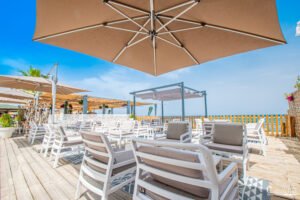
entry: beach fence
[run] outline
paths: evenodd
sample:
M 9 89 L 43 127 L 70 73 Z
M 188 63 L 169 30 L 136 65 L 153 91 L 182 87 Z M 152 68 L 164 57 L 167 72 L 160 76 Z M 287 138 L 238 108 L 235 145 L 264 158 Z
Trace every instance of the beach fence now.
M 271 136 L 282 137 L 287 137 L 291 136 L 289 123 L 290 125 L 290 123 L 288 115 L 280 114 L 264 114 L 260 115 L 209 115 L 207 118 L 211 120 L 228 120 L 232 122 L 243 123 L 254 123 L 258 122 L 260 118 L 265 118 L 264 129 L 267 135 Z M 187 115 L 186 120 L 188 120 L 192 123 L 192 127 L 195 128 L 195 119 L 199 119 L 200 117 L 203 121 L 204 117 L 205 116 L 188 116 Z M 147 120 L 156 119 L 160 117 L 148 116 L 139 116 L 138 115 L 137 120 Z M 180 116 L 165 116 L 164 119 L 166 121 L 171 121 L 174 119 L 180 119 Z

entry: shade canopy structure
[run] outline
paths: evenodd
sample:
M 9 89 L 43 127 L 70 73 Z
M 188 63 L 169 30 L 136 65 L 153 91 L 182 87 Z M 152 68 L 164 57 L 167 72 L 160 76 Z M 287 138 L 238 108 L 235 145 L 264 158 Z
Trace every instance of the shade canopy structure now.
M 56 96 L 56 108 L 58 108 L 62 105 L 67 101 L 69 105 L 70 104 L 71 104 L 74 110 L 78 110 L 79 111 L 83 110 L 83 101 L 85 96 L 87 97 L 87 110 L 89 111 L 108 108 L 120 108 L 129 106 L 133 106 L 133 102 L 128 101 L 126 100 L 107 98 L 91 96 L 76 94 L 63 95 L 59 94 L 57 95 Z M 46 103 L 50 104 L 51 102 L 52 97 L 49 93 L 45 93 L 40 96 L 40 102 Z M 140 106 L 153 105 L 150 103 L 140 102 L 136 102 L 136 106 Z
M 207 95 L 206 91 L 199 91 L 185 86 L 183 82 L 180 83 L 177 83 L 148 89 L 132 92 L 129 94 L 133 95 L 133 100 L 134 104 L 136 102 L 136 98 L 140 98 L 144 100 L 150 100 L 161 101 L 162 117 L 162 121 L 164 121 L 164 102 L 168 101 L 181 100 L 182 111 L 182 115 L 181 119 L 185 121 L 185 99 L 201 98 L 204 97 L 205 116 L 207 116 Z M 135 116 L 135 107 L 134 105 L 133 113 Z
M 158 0 L 148 0 L 144 1 L 138 0 L 91 0 L 87 1 L 77 0 L 70 1 L 66 0 L 37 0 L 36 24 L 34 40 L 47 44 L 61 47 L 90 55 L 154 75 L 158 75 L 188 66 L 196 65 L 219 58 L 256 49 L 268 47 L 285 43 L 278 20 L 276 6 L 276 0 L 177 0 L 170 1 Z
M 41 92 L 45 92 L 52 93 L 52 112 L 51 119 L 52 123 L 55 123 L 55 112 L 56 98 L 56 94 L 68 94 L 82 92 L 87 92 L 89 91 L 85 90 L 66 85 L 58 83 L 57 73 L 57 69 L 58 65 L 56 63 L 53 68 L 52 67 L 48 75 L 49 79 L 44 78 L 40 77 L 22 76 L 0 76 L 0 87 L 28 90 Z M 35 110 L 37 109 L 38 97 L 39 93 L 37 93 L 37 96 L 35 102 Z
M 19 99 L 23 100 L 25 99 L 32 100 L 34 99 L 34 95 L 21 90 L 6 88 L 0 88 L 0 97 L 11 98 L 15 99 Z
M 10 104 L 8 103 L 17 104 L 24 104 L 28 103 L 28 101 L 19 99 L 15 99 L 11 98 L 0 97 L 0 103 L 6 103 Z
M 52 82 L 49 80 L 45 78 L 40 77 L 20 76 L 2 76 L 4 75 L 0 76 L 0 87 L 12 88 L 19 89 L 35 91 L 52 93 Z M 68 94 L 82 92 L 89 92 L 86 90 L 70 86 L 59 83 L 56 86 L 56 93 L 61 94 Z

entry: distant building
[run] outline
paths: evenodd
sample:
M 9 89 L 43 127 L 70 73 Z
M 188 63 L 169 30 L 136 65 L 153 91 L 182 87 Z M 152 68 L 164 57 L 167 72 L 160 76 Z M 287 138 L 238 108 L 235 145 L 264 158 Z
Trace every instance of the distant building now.
M 297 22 L 296 32 L 296 36 L 300 36 L 300 21 Z

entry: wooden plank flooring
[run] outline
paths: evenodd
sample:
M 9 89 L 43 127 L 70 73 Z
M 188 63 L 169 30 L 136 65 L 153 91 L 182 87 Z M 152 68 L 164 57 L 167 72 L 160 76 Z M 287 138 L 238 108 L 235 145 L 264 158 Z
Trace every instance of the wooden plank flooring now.
M 48 200 L 53 199 L 58 200 L 63 200 L 74 199 L 77 182 L 78 179 L 79 167 L 69 163 L 65 163 L 59 167 L 55 169 L 52 168 L 52 162 L 49 161 L 49 158 L 45 158 L 35 149 L 38 149 L 37 145 L 29 146 L 25 138 L 23 137 L 17 137 L 9 139 L 0 139 L 0 172 L 1 200 L 11 200 L 15 199 L 22 200 Z M 115 200 L 126 200 L 131 199 L 130 196 L 122 191 L 118 191 L 118 192 L 110 196 L 110 199 Z M 85 193 L 80 199 L 84 200 L 89 199 L 100 199 L 95 194 Z
M 33 199 L 38 200 L 44 200 L 57 199 L 61 200 L 68 199 L 74 199 L 79 170 L 80 166 L 71 164 L 66 162 L 61 162 L 61 165 L 54 170 L 51 163 L 48 158 L 45 158 L 36 150 L 39 149 L 39 143 L 30 147 L 24 137 L 16 137 L 9 139 L 0 139 L 0 200 L 12 200 L 16 199 L 21 200 Z M 295 139 L 289 139 L 269 137 L 269 144 L 267 150 L 267 156 L 263 156 L 255 154 L 250 154 L 250 166 L 248 175 L 270 181 L 270 191 L 273 199 L 279 200 L 286 199 L 300 199 L 300 142 Z M 118 191 L 109 197 L 113 200 L 127 200 L 132 198 L 127 194 L 122 191 Z M 91 199 L 100 199 L 92 193 L 85 193 L 81 198 L 82 200 Z

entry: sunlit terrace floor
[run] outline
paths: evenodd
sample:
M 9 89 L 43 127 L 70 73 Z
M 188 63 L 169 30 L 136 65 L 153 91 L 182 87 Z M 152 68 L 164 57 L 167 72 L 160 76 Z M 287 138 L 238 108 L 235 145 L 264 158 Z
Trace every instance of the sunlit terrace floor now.
M 39 145 L 29 146 L 25 137 L 15 137 L 10 139 L 0 139 L 0 170 L 1 200 L 12 199 L 39 199 L 43 200 L 52 199 L 74 199 L 74 196 L 78 177 L 79 165 L 75 165 L 68 163 L 62 163 L 58 168 L 53 169 L 51 163 L 37 152 Z M 273 138 L 269 138 L 269 143 L 266 157 L 259 155 L 251 154 L 250 159 L 250 168 L 248 174 L 250 176 L 265 179 L 270 181 L 270 191 L 273 199 L 300 199 L 300 142 L 294 139 Z M 130 199 L 130 196 L 122 191 L 117 192 L 109 198 L 117 200 Z M 80 198 L 82 199 L 98 199 L 94 195 L 87 193 Z

